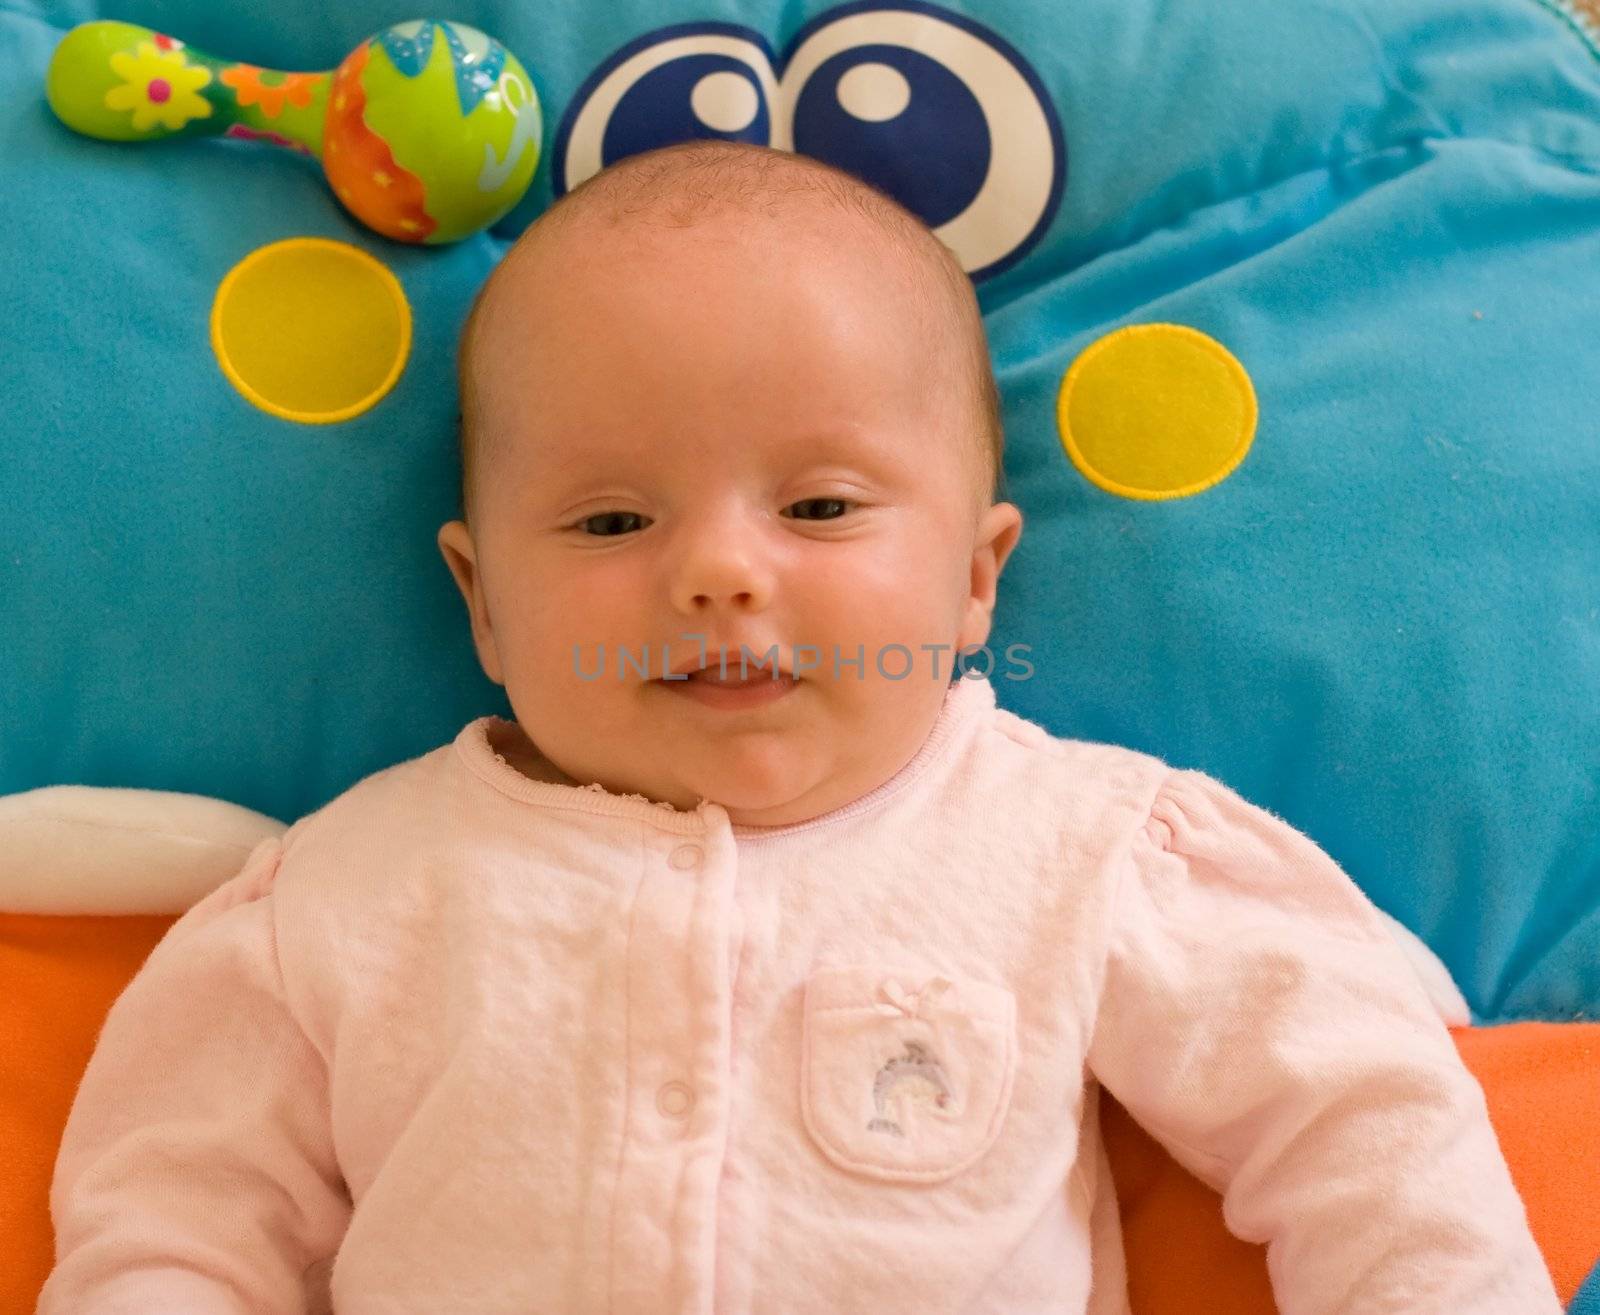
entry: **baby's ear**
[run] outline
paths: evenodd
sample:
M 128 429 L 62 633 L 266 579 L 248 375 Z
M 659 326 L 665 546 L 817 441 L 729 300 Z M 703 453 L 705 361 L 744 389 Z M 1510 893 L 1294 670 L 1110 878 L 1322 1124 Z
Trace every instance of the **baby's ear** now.
M 970 592 L 962 631 L 961 646 L 980 645 L 986 642 L 990 630 L 999 576 L 1021 533 L 1023 520 L 1021 510 L 1009 502 L 999 502 L 987 508 L 980 518 L 971 561 Z
M 496 684 L 504 685 L 494 641 L 492 627 L 476 558 L 476 550 L 469 527 L 463 520 L 452 520 L 442 526 L 437 537 L 438 545 L 467 606 L 475 646 L 480 663 L 487 677 Z
M 972 568 L 972 596 L 974 601 L 982 600 L 989 609 L 993 607 L 998 579 L 1021 534 L 1023 519 L 1019 508 L 1008 502 L 997 502 L 986 509 L 980 518 L 974 544 Z
M 996 580 L 1019 540 L 1024 525 L 1021 509 L 1009 502 L 997 502 L 986 511 L 980 523 L 979 544 L 987 542 L 996 557 L 994 571 Z

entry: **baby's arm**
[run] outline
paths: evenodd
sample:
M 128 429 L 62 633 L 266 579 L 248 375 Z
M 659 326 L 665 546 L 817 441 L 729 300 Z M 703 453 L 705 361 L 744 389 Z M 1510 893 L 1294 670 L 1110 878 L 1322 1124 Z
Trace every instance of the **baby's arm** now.
M 263 1315 L 305 1311 L 304 1270 L 335 1252 L 349 1221 L 349 1198 L 334 1160 L 323 1062 L 286 1006 L 277 957 L 271 891 L 282 850 L 276 837 L 258 844 L 239 874 L 188 911 L 160 942 L 109 1013 L 70 1113 L 55 1171 L 50 1203 L 56 1234 L 56 1264 L 39 1300 L 38 1315 Z
M 1096 1077 L 1183 1165 L 1223 1195 L 1224 1221 L 1239 1238 L 1265 1244 L 1275 1300 L 1285 1315 L 1512 1315 L 1560 1315 L 1560 1303 L 1490 1124 L 1483 1094 L 1374 906 L 1330 857 L 1301 833 L 1199 772 L 1175 772 L 1165 781 L 1146 824 L 1136 833 L 1117 897 L 1106 976 L 1089 1062 Z

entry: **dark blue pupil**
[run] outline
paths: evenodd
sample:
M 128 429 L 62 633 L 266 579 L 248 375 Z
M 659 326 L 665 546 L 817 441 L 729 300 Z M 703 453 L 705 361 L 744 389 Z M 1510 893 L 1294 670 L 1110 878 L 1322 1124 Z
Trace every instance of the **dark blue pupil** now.
M 914 50 L 890 44 L 861 44 L 835 54 L 812 72 L 800 92 L 792 113 L 795 151 L 841 168 L 884 190 L 934 229 L 962 213 L 983 190 L 992 155 L 991 128 L 984 106 L 964 80 L 938 60 Z M 883 123 L 865 123 L 844 108 L 838 89 L 845 75 L 864 65 L 883 65 L 900 73 L 913 91 L 908 110 Z

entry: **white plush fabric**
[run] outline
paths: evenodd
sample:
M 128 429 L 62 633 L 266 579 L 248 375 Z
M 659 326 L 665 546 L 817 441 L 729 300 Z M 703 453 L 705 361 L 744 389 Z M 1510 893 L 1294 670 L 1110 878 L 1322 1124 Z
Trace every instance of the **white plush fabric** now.
M 180 914 L 238 872 L 255 843 L 286 830 L 283 822 L 227 802 L 200 795 L 142 789 L 63 785 L 0 796 L 0 912 L 36 914 Z

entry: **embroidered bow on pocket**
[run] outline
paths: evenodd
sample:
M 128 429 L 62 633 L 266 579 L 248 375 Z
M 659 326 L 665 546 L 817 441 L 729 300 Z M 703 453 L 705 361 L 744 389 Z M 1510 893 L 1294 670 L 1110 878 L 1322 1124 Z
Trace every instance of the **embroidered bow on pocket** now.
M 869 1176 L 893 1181 L 936 1182 L 960 1172 L 983 1155 L 997 1138 L 1010 1097 L 1015 1061 L 1015 998 L 1009 990 L 991 984 L 911 969 L 846 966 L 815 969 L 806 985 L 801 1081 L 802 1114 L 809 1134 L 834 1164 Z

